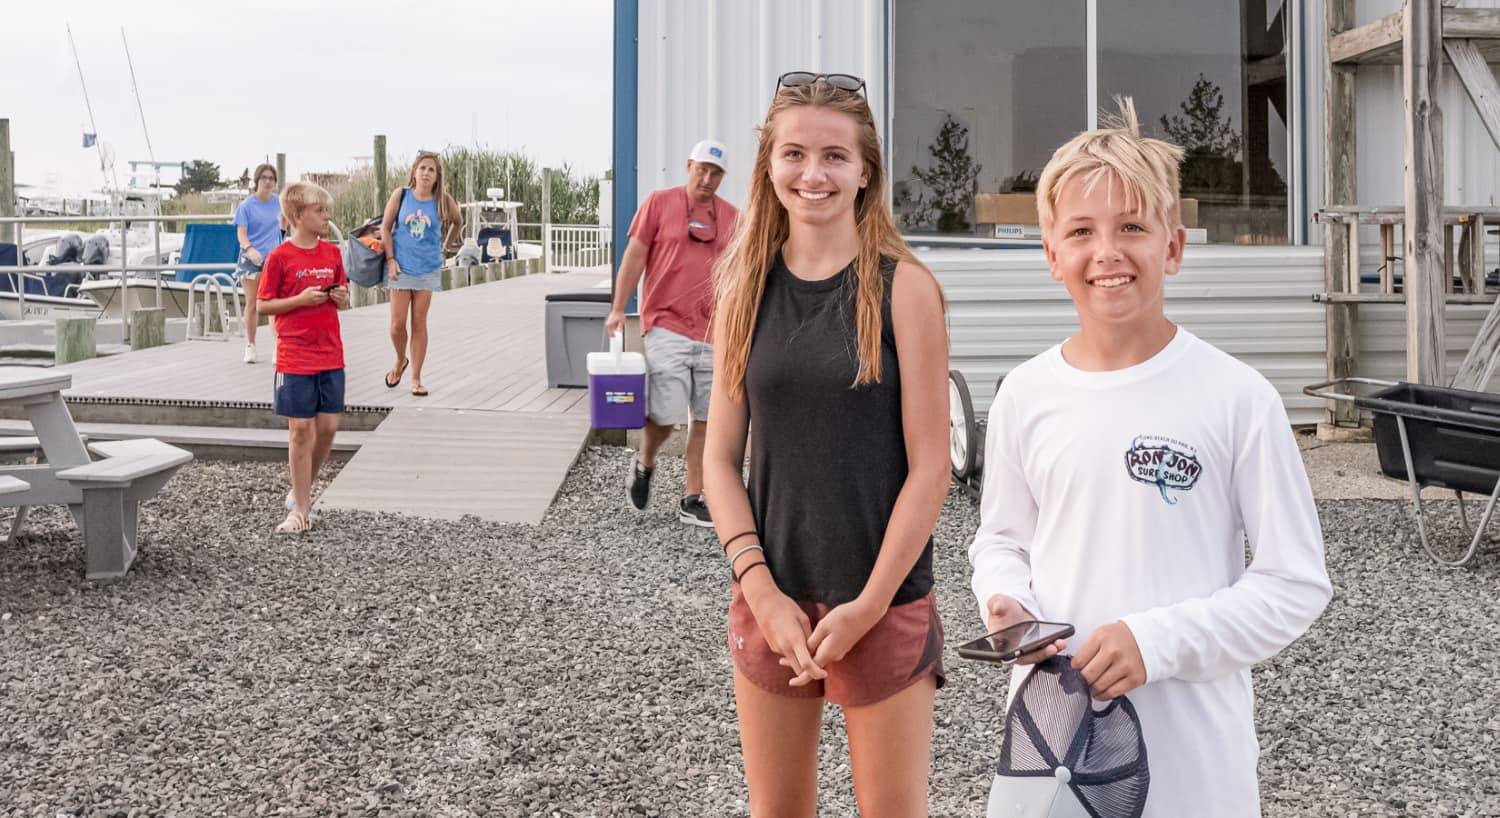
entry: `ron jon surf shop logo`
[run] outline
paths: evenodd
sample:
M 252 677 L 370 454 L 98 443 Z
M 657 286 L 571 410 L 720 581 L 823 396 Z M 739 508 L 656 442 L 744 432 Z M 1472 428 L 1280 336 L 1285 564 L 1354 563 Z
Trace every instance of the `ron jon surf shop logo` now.
M 1155 486 L 1166 503 L 1174 506 L 1177 501 L 1171 493 L 1191 490 L 1201 476 L 1203 468 L 1191 446 L 1179 442 L 1150 437 L 1137 437 L 1125 455 L 1125 464 L 1128 474 L 1133 480 Z

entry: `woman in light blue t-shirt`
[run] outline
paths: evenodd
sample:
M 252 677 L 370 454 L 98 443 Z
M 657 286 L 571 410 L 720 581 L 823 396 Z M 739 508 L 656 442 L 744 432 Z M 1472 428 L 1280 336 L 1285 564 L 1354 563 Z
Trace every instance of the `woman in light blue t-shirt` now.
M 462 233 L 463 221 L 457 202 L 444 192 L 441 160 L 437 154 L 422 150 L 413 163 L 407 186 L 393 193 L 385 208 L 381 229 L 386 262 L 386 286 L 390 293 L 390 335 L 395 352 L 395 362 L 383 379 L 387 387 L 396 388 L 409 364 L 413 370 L 411 392 L 418 397 L 428 395 L 422 376 L 428 344 L 428 314 L 433 293 L 441 290 L 441 271 L 444 247 L 457 247 Z
M 247 345 L 244 352 L 244 363 L 256 363 L 257 297 L 259 277 L 267 256 L 282 240 L 282 219 L 280 198 L 275 192 L 280 182 L 275 166 L 263 163 L 257 166 L 250 185 L 252 195 L 241 202 L 235 212 L 234 219 L 240 251 L 235 275 L 243 287 L 245 307 L 244 311 Z

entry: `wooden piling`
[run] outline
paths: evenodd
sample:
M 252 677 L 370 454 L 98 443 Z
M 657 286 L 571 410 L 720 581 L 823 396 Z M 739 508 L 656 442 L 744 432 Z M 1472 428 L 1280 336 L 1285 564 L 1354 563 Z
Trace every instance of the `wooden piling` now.
M 10 130 L 10 119 L 0 117 L 0 217 L 14 217 L 18 208 L 15 194 L 15 179 L 13 155 L 11 151 Z M 15 243 L 15 225 L 3 224 L 0 228 L 0 242 Z
M 386 135 L 378 134 L 374 136 L 373 149 L 373 169 L 375 177 L 375 194 L 374 213 L 379 214 L 383 213 L 389 194 L 387 174 Z
M 1330 63 L 1325 78 L 1325 145 L 1341 145 L 1341 150 L 1328 154 L 1325 163 L 1325 193 L 1328 205 L 1356 205 L 1355 76 L 1354 67 Z M 1326 376 L 1330 380 L 1355 376 L 1358 358 L 1357 304 L 1329 302 L 1325 306 Z M 1346 269 L 1351 262 L 1357 265 L 1357 245 L 1349 241 L 1350 229 L 1340 222 L 1329 221 L 1323 224 L 1324 248 L 1324 291 L 1330 293 L 1348 292 Z M 1353 0 L 1325 0 L 1326 31 L 1328 39 L 1354 26 Z M 1358 424 L 1359 412 L 1351 403 L 1339 401 L 1330 407 L 1332 421 L 1340 426 Z
M 130 346 L 133 351 L 162 345 L 166 343 L 165 332 L 165 309 L 160 307 L 138 308 L 131 313 L 130 324 Z
M 66 317 L 55 319 L 55 364 L 62 365 L 95 357 L 97 351 L 95 330 L 97 319 L 93 317 Z
M 1424 0 L 1406 0 L 1402 17 L 1403 39 L 1402 51 L 1405 118 L 1404 195 L 1405 212 L 1403 288 L 1407 306 L 1407 381 L 1437 386 L 1447 382 L 1445 367 L 1445 280 L 1442 201 L 1443 170 L 1442 117 L 1437 92 L 1441 82 L 1443 64 L 1441 5 Z
M 286 177 L 285 173 L 286 163 L 286 154 L 279 152 L 276 155 L 276 167 L 278 187 L 278 192 L 285 189 L 286 184 Z

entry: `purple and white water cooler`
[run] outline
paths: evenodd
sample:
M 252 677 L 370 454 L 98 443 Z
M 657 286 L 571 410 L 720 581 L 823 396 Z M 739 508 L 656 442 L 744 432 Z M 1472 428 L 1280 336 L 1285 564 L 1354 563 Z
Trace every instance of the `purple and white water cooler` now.
M 643 354 L 635 352 L 623 352 L 623 336 L 617 333 L 610 337 L 610 351 L 589 353 L 587 357 L 591 426 L 595 429 L 638 429 L 644 427 L 646 420 L 646 362 Z

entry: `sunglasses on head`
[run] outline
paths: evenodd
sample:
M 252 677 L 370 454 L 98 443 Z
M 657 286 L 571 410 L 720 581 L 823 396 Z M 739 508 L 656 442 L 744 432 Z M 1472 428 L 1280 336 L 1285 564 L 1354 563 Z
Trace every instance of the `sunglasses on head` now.
M 785 88 L 810 86 L 820 82 L 841 90 L 858 93 L 865 90 L 866 84 L 863 79 L 853 75 L 840 73 L 826 74 L 803 71 L 793 71 L 782 74 L 778 79 L 777 91 Z

